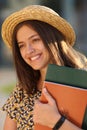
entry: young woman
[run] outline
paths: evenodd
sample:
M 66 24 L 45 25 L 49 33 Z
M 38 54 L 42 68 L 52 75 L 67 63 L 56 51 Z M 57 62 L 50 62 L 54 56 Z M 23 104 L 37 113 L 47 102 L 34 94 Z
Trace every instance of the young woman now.
M 60 129 L 61 130 L 78 130 L 82 129 L 78 127 L 75 124 L 66 118 L 62 117 L 61 113 L 59 113 L 58 109 L 54 100 L 44 87 L 43 83 L 45 79 L 46 71 L 49 63 L 50 64 L 56 64 L 59 66 L 66 66 L 81 69 L 86 69 L 87 67 L 87 61 L 86 57 L 82 54 L 78 52 L 72 47 L 74 43 L 75 39 L 75 34 L 73 29 L 69 23 L 67 22 L 62 18 L 55 12 L 47 7 L 42 6 L 38 5 L 32 5 L 14 13 L 5 20 L 2 26 L 2 36 L 4 41 L 12 50 L 15 65 L 18 79 L 18 82 L 13 92 L 3 107 L 3 110 L 7 112 L 6 120 L 5 121 L 4 130 L 33 130 L 34 128 L 34 124 L 37 123 L 47 126 L 56 130 Z M 47 104 L 44 104 L 39 101 L 42 92 L 46 98 L 48 102 Z M 56 123 L 57 121 L 58 127 L 54 128 Z

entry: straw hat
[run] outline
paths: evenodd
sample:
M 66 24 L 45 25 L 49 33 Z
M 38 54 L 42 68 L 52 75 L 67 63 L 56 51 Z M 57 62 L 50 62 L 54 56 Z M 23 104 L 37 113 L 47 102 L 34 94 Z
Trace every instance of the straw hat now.
M 45 22 L 53 26 L 57 29 L 65 36 L 68 41 L 69 41 L 70 45 L 73 45 L 75 40 L 75 33 L 73 29 L 69 23 L 64 19 L 57 14 L 56 12 L 49 8 L 44 6 L 38 5 L 30 5 L 30 6 L 23 8 L 23 9 L 12 14 L 8 17 L 7 17 L 2 26 L 2 37 L 4 42 L 11 48 L 12 44 L 12 37 L 14 29 L 18 24 L 24 21 L 29 20 L 37 20 Z

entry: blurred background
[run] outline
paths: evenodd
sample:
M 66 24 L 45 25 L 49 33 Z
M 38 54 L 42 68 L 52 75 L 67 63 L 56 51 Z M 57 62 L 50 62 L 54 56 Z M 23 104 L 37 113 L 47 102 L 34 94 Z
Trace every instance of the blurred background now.
M 3 126 L 5 117 L 5 113 L 1 111 L 1 108 L 12 91 L 15 85 L 17 79 L 16 78 L 15 70 L 14 67 L 11 52 L 3 43 L 1 36 L 1 27 L 3 22 L 5 18 L 15 11 L 20 9 L 28 5 L 35 4 L 45 5 L 52 8 L 53 9 L 57 12 L 69 22 L 73 27 L 76 33 L 77 39 L 76 38 L 76 43 L 74 47 L 78 50 L 83 53 L 87 56 L 87 0 L 0 0 L 0 130 L 3 130 Z

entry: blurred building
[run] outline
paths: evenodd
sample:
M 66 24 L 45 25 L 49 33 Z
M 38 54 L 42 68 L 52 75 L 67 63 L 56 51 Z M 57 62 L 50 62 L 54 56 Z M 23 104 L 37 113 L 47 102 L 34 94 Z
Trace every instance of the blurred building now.
M 16 10 L 18 10 L 28 5 L 33 4 L 38 4 L 45 5 L 52 8 L 57 12 L 69 22 L 70 22 L 73 27 L 75 30 L 77 36 L 75 48 L 79 49 L 82 52 L 87 55 L 87 35 L 86 37 L 87 33 L 87 0 L 60 0 L 62 1 L 54 0 L 55 1 L 51 0 L 25 0 L 27 1 L 23 0 L 0 0 L 0 27 L 1 29 L 1 25 L 4 19 L 9 15 Z M 9 54 L 9 49 L 4 45 L 2 40 L 0 36 L 0 66 L 5 65 L 12 65 L 13 61 L 12 60 L 11 51 Z

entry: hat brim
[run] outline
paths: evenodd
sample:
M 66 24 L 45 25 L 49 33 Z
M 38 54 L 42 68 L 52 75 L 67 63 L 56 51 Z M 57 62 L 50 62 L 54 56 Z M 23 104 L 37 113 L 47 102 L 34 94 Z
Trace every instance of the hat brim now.
M 46 7 L 38 5 L 34 6 L 36 5 L 31 5 L 33 6 L 29 6 L 25 8 L 20 11 L 18 11 L 12 14 L 8 17 L 7 17 L 2 26 L 2 37 L 5 43 L 11 48 L 12 46 L 12 37 L 14 30 L 15 27 L 20 23 L 27 20 L 38 20 L 44 22 L 45 22 L 51 25 L 60 31 L 66 38 L 69 42 L 70 45 L 74 45 L 75 39 L 75 33 L 71 25 L 64 19 L 55 12 L 52 10 Z

